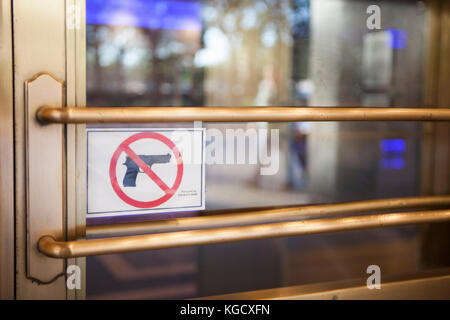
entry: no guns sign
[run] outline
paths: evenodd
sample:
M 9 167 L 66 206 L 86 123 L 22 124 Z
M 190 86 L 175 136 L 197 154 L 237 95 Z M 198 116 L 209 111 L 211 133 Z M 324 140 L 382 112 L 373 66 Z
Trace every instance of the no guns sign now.
M 87 133 L 88 157 L 87 183 L 88 187 L 87 197 L 88 217 L 98 217 L 154 213 L 188 211 L 205 209 L 204 154 L 204 128 L 190 128 L 188 129 L 161 129 L 149 130 L 127 129 L 89 129 Z

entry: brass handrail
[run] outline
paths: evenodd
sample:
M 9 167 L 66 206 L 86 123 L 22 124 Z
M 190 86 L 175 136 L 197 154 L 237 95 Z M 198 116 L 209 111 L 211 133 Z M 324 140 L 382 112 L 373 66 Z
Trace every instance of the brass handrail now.
M 299 219 L 315 218 L 339 214 L 361 213 L 365 213 L 377 211 L 386 211 L 416 209 L 425 209 L 441 207 L 445 206 L 450 208 L 450 195 L 440 196 L 414 197 L 383 199 L 327 204 L 320 204 L 278 208 L 262 208 L 243 211 L 243 209 L 226 210 L 226 214 L 221 210 L 202 212 L 202 216 L 169 219 L 165 220 L 138 222 L 100 224 L 96 225 L 87 226 L 86 231 L 88 237 L 106 237 L 166 232 L 183 231 L 187 230 L 228 227 L 233 226 L 298 220 Z
M 139 123 L 158 122 L 162 123 L 199 121 L 212 122 L 282 122 L 305 121 L 450 121 L 450 109 L 446 108 L 380 108 L 316 107 L 91 107 L 87 108 L 69 107 L 61 108 L 44 106 L 38 110 L 37 117 L 41 122 L 58 123 Z
M 150 250 L 199 245 L 215 244 L 219 243 L 291 236 L 363 229 L 381 227 L 399 226 L 401 225 L 450 221 L 450 210 L 427 211 L 383 214 L 309 220 L 303 221 L 287 222 L 225 228 L 187 231 L 147 235 L 142 235 L 100 239 L 69 241 L 58 241 L 48 235 L 41 238 L 38 243 L 38 250 L 49 257 L 58 258 L 67 258 Z

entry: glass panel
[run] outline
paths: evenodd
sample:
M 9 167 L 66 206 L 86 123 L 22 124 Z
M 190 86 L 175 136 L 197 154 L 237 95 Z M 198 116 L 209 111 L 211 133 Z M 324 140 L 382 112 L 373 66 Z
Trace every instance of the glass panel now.
M 177 1 L 110 0 L 87 0 L 87 101 L 89 106 L 297 106 L 424 107 L 424 76 L 427 34 L 426 5 L 421 1 L 314 0 Z M 422 123 L 357 122 L 204 124 L 207 129 L 207 145 L 221 141 L 225 149 L 222 155 L 207 154 L 206 183 L 206 210 L 332 202 L 419 195 L 420 186 Z M 217 294 L 366 276 L 366 268 L 373 263 L 380 265 L 384 275 L 418 270 L 419 233 L 416 227 L 400 228 L 264 240 L 201 247 L 88 258 L 88 297 L 149 298 L 189 298 Z M 161 219 L 202 213 L 165 214 L 126 217 L 126 221 Z M 192 124 L 129 125 L 129 127 L 192 127 Z M 237 164 L 237 157 L 227 163 L 227 154 L 234 152 L 246 156 L 246 164 Z M 366 13 L 371 3 L 381 10 L 381 28 L 377 29 L 376 11 Z M 121 221 L 125 219 L 89 219 L 88 224 Z M 246 140 L 247 148 L 239 149 L 234 134 Z M 257 163 L 250 163 L 251 151 L 256 149 Z M 122 272 L 103 272 L 118 267 Z M 272 174 L 261 175 L 264 169 Z

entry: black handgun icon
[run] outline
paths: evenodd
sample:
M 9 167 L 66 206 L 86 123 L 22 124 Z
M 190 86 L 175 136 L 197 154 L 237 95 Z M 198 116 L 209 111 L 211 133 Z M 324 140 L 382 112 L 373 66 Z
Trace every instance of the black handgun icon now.
M 123 180 L 123 187 L 136 187 L 136 179 L 138 173 L 143 173 L 133 159 L 127 156 L 124 165 L 127 166 L 127 170 Z M 171 157 L 170 153 L 165 155 L 138 155 L 139 158 L 144 162 L 151 168 L 154 164 L 161 163 L 159 164 L 165 163 L 169 163 Z

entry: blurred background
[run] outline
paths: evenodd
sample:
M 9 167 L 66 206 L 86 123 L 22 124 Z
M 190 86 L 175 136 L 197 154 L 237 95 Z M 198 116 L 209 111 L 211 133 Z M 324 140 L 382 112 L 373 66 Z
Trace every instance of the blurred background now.
M 390 1 L 340 0 L 185 0 L 86 0 L 87 46 L 87 106 L 332 106 L 361 107 L 425 107 L 425 73 L 429 38 L 428 6 L 423 1 L 407 0 Z M 370 264 L 380 265 L 383 276 L 405 274 L 426 268 L 420 258 L 421 232 L 417 226 L 253 241 L 93 257 L 87 257 L 87 298 L 149 299 L 190 298 L 244 291 L 364 277 Z M 280 169 L 276 175 L 260 176 L 260 165 L 208 165 L 206 173 L 206 210 L 335 202 L 394 197 L 416 196 L 427 193 L 427 177 L 423 176 L 426 128 L 422 123 L 355 122 L 203 124 L 224 132 L 226 128 L 280 129 Z M 381 30 L 369 30 L 366 25 L 368 6 L 374 4 L 381 8 Z M 132 221 L 171 218 L 176 214 L 131 217 Z M 91 219 L 87 223 L 115 223 L 114 219 Z M 175 125 L 159 124 L 164 128 Z

